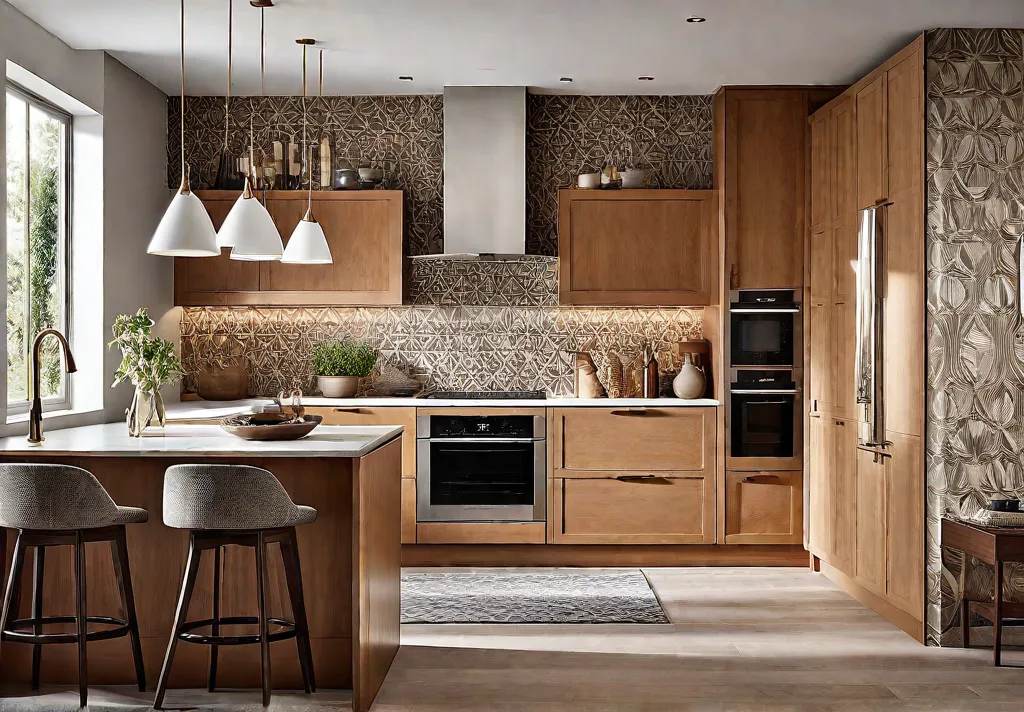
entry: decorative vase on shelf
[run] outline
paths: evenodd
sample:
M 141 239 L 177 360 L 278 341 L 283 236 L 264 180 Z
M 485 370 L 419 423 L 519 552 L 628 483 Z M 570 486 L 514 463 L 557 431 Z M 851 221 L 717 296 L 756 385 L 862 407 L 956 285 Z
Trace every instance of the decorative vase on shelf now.
M 166 423 L 166 413 L 162 396 L 159 390 L 151 391 L 136 386 L 132 402 L 127 411 L 127 423 L 130 437 L 140 437 L 147 428 L 154 426 L 164 427 Z
M 706 388 L 706 379 L 702 370 L 695 365 L 692 352 L 683 353 L 683 361 L 679 372 L 673 381 L 672 386 L 674 394 L 681 399 L 694 399 L 702 397 Z

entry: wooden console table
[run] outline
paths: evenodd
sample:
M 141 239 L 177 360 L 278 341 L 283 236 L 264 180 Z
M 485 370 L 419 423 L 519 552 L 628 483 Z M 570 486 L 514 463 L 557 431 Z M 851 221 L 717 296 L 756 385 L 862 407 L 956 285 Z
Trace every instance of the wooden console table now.
M 993 661 L 995 666 L 1000 666 L 1002 626 L 1024 625 L 1024 603 L 1003 602 L 1003 562 L 1024 562 L 1024 528 L 1020 529 L 989 527 L 943 518 L 941 525 L 941 546 L 956 549 L 992 565 L 994 569 L 994 587 L 992 603 L 963 600 L 961 610 L 964 647 L 970 647 L 970 613 L 972 604 L 975 611 L 993 623 Z

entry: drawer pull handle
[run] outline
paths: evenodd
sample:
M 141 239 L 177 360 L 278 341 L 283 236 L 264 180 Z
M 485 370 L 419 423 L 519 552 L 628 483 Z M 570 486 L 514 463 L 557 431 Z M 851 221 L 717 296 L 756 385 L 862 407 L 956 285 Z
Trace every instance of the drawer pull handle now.
M 345 413 L 360 414 L 364 411 L 358 407 L 353 408 L 335 408 L 333 412 L 340 413 Z
M 781 480 L 778 476 L 772 475 L 755 475 L 753 476 L 748 476 L 743 478 L 742 482 L 746 484 L 782 484 Z
M 656 475 L 622 475 L 615 478 L 618 481 L 629 483 L 669 484 L 670 484 L 669 480 L 663 477 Z
M 638 408 L 636 409 L 614 410 L 611 411 L 611 415 L 618 416 L 644 416 L 648 414 L 648 411 L 644 408 Z

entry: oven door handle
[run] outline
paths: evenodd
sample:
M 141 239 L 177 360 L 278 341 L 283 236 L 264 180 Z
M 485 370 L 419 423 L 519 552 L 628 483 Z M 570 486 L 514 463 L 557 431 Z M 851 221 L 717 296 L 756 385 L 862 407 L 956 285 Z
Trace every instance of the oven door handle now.
M 453 437 L 429 438 L 430 443 L 474 443 L 478 444 L 485 443 L 521 443 L 525 444 L 529 443 L 542 442 L 546 438 L 511 438 L 489 437 Z M 422 440 L 428 439 L 426 438 L 419 438 Z
M 801 392 L 797 389 L 731 389 L 730 394 L 749 395 L 797 395 Z

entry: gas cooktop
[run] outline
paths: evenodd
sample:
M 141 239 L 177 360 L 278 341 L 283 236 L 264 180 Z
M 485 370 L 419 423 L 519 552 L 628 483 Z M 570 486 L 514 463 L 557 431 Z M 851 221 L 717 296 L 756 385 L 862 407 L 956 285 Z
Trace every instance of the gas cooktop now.
M 465 399 L 472 400 L 531 400 L 546 399 L 546 393 L 542 391 L 435 391 L 422 397 L 429 399 L 461 400 Z

